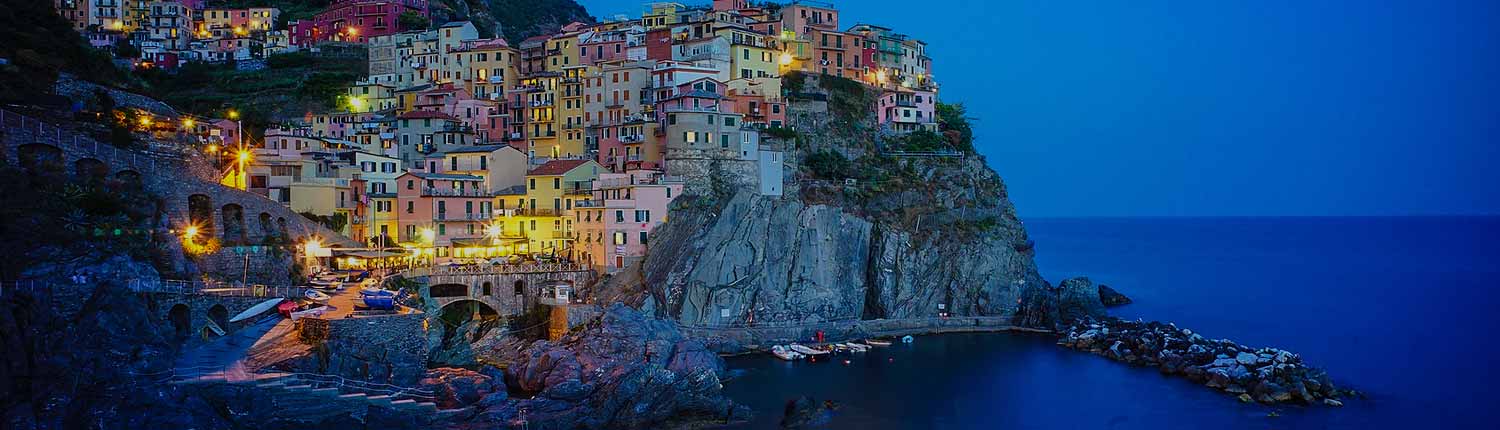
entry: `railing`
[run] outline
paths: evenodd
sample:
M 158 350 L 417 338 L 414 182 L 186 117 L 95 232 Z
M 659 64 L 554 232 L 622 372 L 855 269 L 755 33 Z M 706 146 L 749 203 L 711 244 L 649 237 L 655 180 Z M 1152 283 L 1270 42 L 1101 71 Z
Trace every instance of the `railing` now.
M 455 215 L 451 217 L 447 216 L 446 212 L 437 212 L 434 217 L 434 221 L 480 221 L 492 219 L 492 215 L 484 213 L 465 213 L 461 215 Z
M 228 297 L 280 297 L 293 298 L 304 297 L 308 288 L 293 286 L 270 286 L 258 284 L 243 285 L 219 281 L 208 282 L 175 280 L 147 280 L 134 279 L 126 281 L 127 288 L 134 292 L 194 295 L 212 295 Z M 0 282 L 0 296 L 17 291 L 50 291 L 54 289 L 73 286 L 68 284 L 57 284 L 45 281 L 27 280 Z
M 590 270 L 584 266 L 574 263 L 561 262 L 555 263 L 497 264 L 488 266 L 474 265 L 469 266 L 437 267 L 425 267 L 410 269 L 401 274 L 406 277 L 460 275 L 509 274 L 530 273 L 575 272 Z
M 618 140 L 623 143 L 638 143 L 644 141 L 644 135 L 623 135 L 618 138 Z
M 130 280 L 128 284 L 131 290 L 138 292 L 183 294 L 192 295 L 214 295 L 232 297 L 282 297 L 293 298 L 304 297 L 309 288 L 297 286 L 270 286 L 258 284 L 237 284 L 221 281 L 207 281 L 163 280 L 159 281 L 145 280 Z
M 45 143 L 79 152 L 86 153 L 105 161 L 112 165 L 127 165 L 138 171 L 144 172 L 149 168 L 159 168 L 158 164 L 163 160 L 175 162 L 184 159 L 181 154 L 147 150 L 124 150 L 62 128 L 10 111 L 0 109 L 0 127 L 16 135 L 6 137 L 7 142 L 13 138 L 19 140 L 29 134 L 32 141 L 24 143 Z M 183 149 L 176 147 L 170 147 L 175 152 Z
M 439 188 L 424 188 L 422 190 L 422 195 L 426 196 L 449 197 L 491 197 L 493 194 L 487 190 L 479 189 L 471 189 L 467 188 L 463 189 Z

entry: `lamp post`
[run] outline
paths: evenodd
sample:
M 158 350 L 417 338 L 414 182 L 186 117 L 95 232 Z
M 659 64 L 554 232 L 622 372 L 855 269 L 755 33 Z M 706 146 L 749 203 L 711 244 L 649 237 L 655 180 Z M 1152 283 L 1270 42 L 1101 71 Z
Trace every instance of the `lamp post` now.
M 245 170 L 249 155 L 245 148 L 243 135 L 244 131 L 239 113 L 233 109 L 228 110 L 228 118 L 236 122 L 236 146 L 238 147 L 237 158 L 239 172 L 236 182 L 237 187 L 242 190 L 247 190 L 248 177 Z

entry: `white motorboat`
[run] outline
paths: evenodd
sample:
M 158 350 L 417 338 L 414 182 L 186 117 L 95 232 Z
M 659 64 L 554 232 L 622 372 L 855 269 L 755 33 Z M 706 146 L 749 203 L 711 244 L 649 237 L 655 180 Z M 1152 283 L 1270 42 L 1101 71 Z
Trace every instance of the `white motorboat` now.
M 787 361 L 794 361 L 803 358 L 803 355 L 797 352 L 793 351 L 786 347 L 781 345 L 772 346 L 771 352 L 773 355 Z
M 873 346 L 879 346 L 883 347 L 892 345 L 894 343 L 888 340 L 876 339 L 866 339 L 863 343 Z
M 829 351 L 821 350 L 812 348 L 798 344 L 792 344 L 787 347 L 793 351 L 808 356 L 819 356 L 829 354 Z

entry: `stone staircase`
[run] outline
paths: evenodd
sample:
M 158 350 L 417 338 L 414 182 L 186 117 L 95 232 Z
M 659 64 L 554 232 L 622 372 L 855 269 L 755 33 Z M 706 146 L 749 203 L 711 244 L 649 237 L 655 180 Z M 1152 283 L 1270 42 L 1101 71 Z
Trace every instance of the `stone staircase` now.
M 371 390 L 325 379 L 337 377 L 311 376 L 283 373 L 258 373 L 243 377 L 227 376 L 220 373 L 210 373 L 187 379 L 175 380 L 172 384 L 230 384 L 255 390 L 255 398 L 263 398 L 274 404 L 273 414 L 278 418 L 316 421 L 322 418 L 349 413 L 361 415 L 372 406 L 386 408 L 438 420 L 459 416 L 469 413 L 471 408 L 451 409 L 441 409 L 424 394 L 398 388 Z

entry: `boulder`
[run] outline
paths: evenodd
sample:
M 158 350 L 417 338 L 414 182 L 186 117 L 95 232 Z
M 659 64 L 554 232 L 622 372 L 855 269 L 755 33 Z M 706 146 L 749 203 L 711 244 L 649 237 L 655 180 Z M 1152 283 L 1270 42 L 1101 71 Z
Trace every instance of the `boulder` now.
M 1100 301 L 1105 307 L 1113 307 L 1132 303 L 1132 299 L 1101 283 L 1097 288 Z
M 687 339 L 674 324 L 649 317 L 620 303 L 605 309 L 601 315 L 555 342 L 514 340 L 480 352 L 485 362 L 506 362 L 505 380 L 520 391 L 536 394 L 531 398 L 484 398 L 474 423 L 478 427 L 513 425 L 522 415 L 533 428 L 603 429 L 608 428 L 659 428 L 669 421 L 676 423 L 699 421 L 719 423 L 751 416 L 749 408 L 734 403 L 722 394 L 721 376 L 725 375 L 723 360 L 711 352 L 699 341 Z
M 471 405 L 496 392 L 505 393 L 504 383 L 491 377 L 472 370 L 457 368 L 436 368 L 429 370 L 419 382 L 421 388 L 432 390 L 439 406 L 443 408 L 458 408 Z
M 821 427 L 827 427 L 832 421 L 832 412 L 838 408 L 838 404 L 831 401 L 818 402 L 814 398 L 807 396 L 801 396 L 796 399 L 788 401 L 784 409 L 784 414 L 779 426 L 784 429 L 797 429 Z

